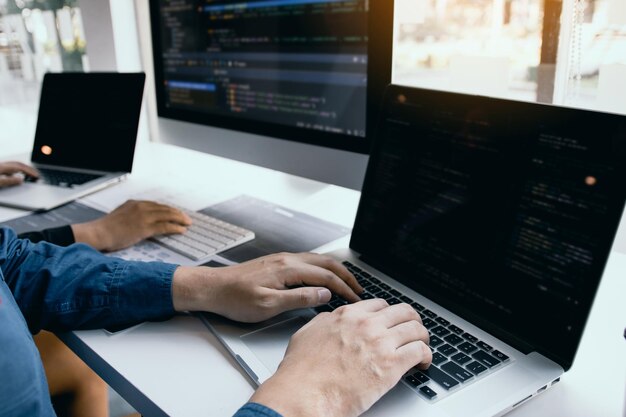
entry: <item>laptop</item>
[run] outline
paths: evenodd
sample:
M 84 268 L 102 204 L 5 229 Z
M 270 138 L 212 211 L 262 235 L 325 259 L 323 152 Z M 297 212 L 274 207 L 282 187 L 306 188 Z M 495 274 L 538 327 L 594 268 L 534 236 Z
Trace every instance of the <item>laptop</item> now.
M 349 247 L 329 253 L 350 268 L 366 291 L 362 298 L 385 298 L 390 304 L 409 303 L 419 312 L 430 333 L 434 364 L 427 371 L 409 370 L 398 385 L 365 414 L 371 416 L 488 416 L 504 414 L 556 384 L 572 364 L 626 203 L 626 116 L 390 85 L 386 93 Z M 320 311 L 330 311 L 346 303 L 335 296 L 328 305 L 288 313 L 259 325 L 242 325 L 207 313 L 201 316 L 256 385 L 262 383 L 276 371 L 291 335 Z
M 47 73 L 43 79 L 36 133 L 30 163 L 40 171 L 42 177 L 37 181 L 27 177 L 24 183 L 18 186 L 0 189 L 0 205 L 29 210 L 46 210 L 56 207 L 123 180 L 132 169 L 136 141 L 141 109 L 145 79 L 145 73 Z

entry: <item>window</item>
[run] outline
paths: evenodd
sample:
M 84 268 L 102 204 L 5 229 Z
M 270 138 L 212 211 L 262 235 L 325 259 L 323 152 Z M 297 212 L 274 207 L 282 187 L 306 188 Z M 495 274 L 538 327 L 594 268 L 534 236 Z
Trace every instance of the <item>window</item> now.
M 396 0 L 396 8 L 393 81 L 399 84 L 464 92 L 529 101 L 543 102 L 626 113 L 626 90 L 620 91 L 621 80 L 626 79 L 626 2 L 622 0 Z
M 45 72 L 76 71 L 86 71 L 89 66 L 86 53 L 86 44 L 81 15 L 77 0 L 0 0 L 0 105 L 9 105 L 36 104 L 39 91 L 39 84 Z

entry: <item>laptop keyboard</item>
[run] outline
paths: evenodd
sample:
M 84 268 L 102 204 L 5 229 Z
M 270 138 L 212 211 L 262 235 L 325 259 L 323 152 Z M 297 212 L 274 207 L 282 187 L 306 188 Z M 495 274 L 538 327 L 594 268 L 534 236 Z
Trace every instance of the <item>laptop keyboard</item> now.
M 26 177 L 25 181 L 30 182 L 34 182 L 67 188 L 77 186 L 101 177 L 101 175 L 72 172 L 43 168 L 38 168 L 40 175 L 39 179 L 31 177 Z
M 175 252 L 196 261 L 206 258 L 215 254 L 232 248 L 255 238 L 254 232 L 220 220 L 216 218 L 200 213 L 176 206 L 179 209 L 187 214 L 194 221 L 185 234 L 164 235 L 151 238 L 155 241 Z M 171 203 L 165 202 L 163 204 L 173 205 Z
M 436 400 L 451 391 L 462 387 L 490 373 L 489 371 L 511 362 L 509 356 L 486 343 L 410 298 L 348 261 L 342 262 L 357 279 L 359 283 L 365 290 L 361 297 L 363 299 L 384 298 L 390 305 L 406 303 L 412 306 L 421 316 L 424 325 L 430 332 L 430 344 L 433 354 L 433 363 L 427 370 L 419 370 L 415 368 L 406 373 L 403 379 L 405 384 L 428 400 Z M 329 312 L 348 303 L 334 294 L 329 303 L 315 308 L 316 312 Z

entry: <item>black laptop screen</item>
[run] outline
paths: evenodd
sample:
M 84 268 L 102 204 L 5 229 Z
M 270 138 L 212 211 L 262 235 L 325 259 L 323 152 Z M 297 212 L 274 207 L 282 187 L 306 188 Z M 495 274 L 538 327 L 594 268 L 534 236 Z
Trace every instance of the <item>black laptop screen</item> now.
M 37 163 L 112 172 L 131 172 L 139 122 L 145 77 L 143 73 L 66 73 L 62 74 L 46 74 L 43 81 L 35 141 L 31 160 Z
M 571 109 L 448 93 L 393 87 L 389 91 L 367 175 L 351 244 L 368 262 L 412 288 L 467 318 L 521 349 L 537 349 L 567 367 L 571 364 L 621 217 L 626 197 L 626 117 Z

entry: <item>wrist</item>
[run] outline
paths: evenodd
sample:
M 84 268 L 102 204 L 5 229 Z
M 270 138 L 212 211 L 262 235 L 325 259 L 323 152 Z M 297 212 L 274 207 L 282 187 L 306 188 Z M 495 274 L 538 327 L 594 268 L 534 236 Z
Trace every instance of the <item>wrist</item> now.
M 338 390 L 332 389 L 330 381 L 326 384 L 322 381 L 318 384 L 312 383 L 308 378 L 303 378 L 297 373 L 291 373 L 282 369 L 278 369 L 277 373 L 260 386 L 250 399 L 251 402 L 261 404 L 279 413 L 284 417 L 316 417 L 320 416 L 331 417 L 344 417 L 350 415 L 349 410 L 343 406 L 344 401 L 339 397 Z
M 211 268 L 203 267 L 186 267 L 182 266 L 177 268 L 174 274 L 172 288 L 172 293 L 174 309 L 179 312 L 186 311 L 199 311 L 212 312 L 210 307 L 214 305 L 213 299 L 215 298 L 215 285 L 211 285 L 210 282 L 214 284 L 217 277 Z
M 107 241 L 106 234 L 101 232 L 98 221 L 93 221 L 91 222 L 71 225 L 72 230 L 75 242 L 80 243 L 84 243 L 100 251 L 107 250 L 110 246 L 110 242 Z

